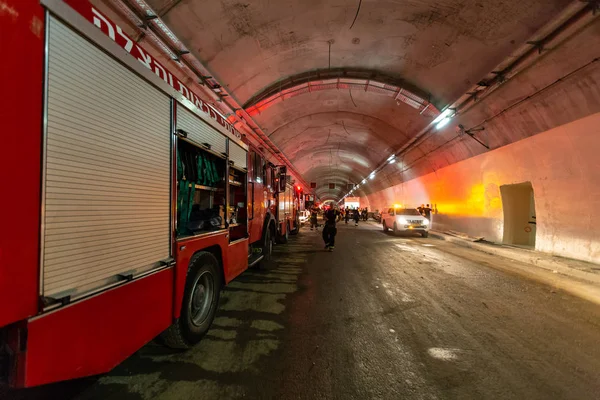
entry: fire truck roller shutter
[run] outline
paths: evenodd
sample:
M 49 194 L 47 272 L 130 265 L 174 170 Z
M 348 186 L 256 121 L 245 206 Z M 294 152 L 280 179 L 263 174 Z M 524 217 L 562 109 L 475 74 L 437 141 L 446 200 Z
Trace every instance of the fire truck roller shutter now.
M 220 154 L 226 154 L 226 144 L 227 138 L 222 134 L 195 115 L 185 107 L 177 104 L 177 129 L 181 129 L 187 133 L 187 139 L 194 142 L 199 145 L 205 144 L 209 144 L 212 150 Z
M 159 91 L 58 20 L 51 17 L 49 21 L 48 90 L 43 202 L 41 295 L 52 298 L 59 298 L 68 295 L 75 297 L 151 270 L 170 257 L 170 98 Z
M 237 144 L 230 140 L 229 145 L 229 156 L 230 160 L 234 162 L 234 165 L 239 168 L 247 168 L 247 151 Z

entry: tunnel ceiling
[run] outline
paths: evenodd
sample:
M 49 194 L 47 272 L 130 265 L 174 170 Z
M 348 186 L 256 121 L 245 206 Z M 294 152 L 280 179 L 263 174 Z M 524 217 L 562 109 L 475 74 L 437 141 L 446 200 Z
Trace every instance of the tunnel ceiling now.
M 150 6 L 239 103 L 248 109 L 275 92 L 278 85 L 294 86 L 293 78 L 314 74 L 313 85 L 318 85 L 321 72 L 336 70 L 343 79 L 346 70 L 350 78 L 359 70 L 364 83 L 372 76 L 383 84 L 402 86 L 439 109 L 458 98 L 568 5 L 570 0 L 324 0 L 254 0 L 244 1 L 222 0 L 146 0 Z M 378 90 L 362 90 L 357 86 L 336 85 L 324 90 L 303 90 L 290 97 L 251 113 L 256 122 L 293 163 L 307 181 L 317 182 L 317 195 L 323 198 L 339 198 L 346 193 L 346 184 L 359 182 L 377 166 L 430 122 L 434 116 Z M 336 189 L 330 190 L 327 183 L 336 183 Z

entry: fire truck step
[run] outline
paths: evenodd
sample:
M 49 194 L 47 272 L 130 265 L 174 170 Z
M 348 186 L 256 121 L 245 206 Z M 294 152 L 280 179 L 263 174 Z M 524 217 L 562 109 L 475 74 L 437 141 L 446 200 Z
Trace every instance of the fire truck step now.
M 249 262 L 248 263 L 249 267 L 252 267 L 262 260 L 264 257 L 263 253 L 259 255 L 256 255 L 249 258 Z

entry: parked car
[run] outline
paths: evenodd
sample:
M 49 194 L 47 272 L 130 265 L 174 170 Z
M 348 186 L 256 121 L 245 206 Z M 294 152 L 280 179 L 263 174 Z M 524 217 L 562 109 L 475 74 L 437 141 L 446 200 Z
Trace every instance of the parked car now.
M 424 237 L 428 237 L 430 221 L 422 215 L 420 213 L 416 208 L 405 208 L 394 206 L 382 212 L 382 224 L 384 232 L 386 232 L 390 229 L 392 229 L 395 235 L 401 232 L 415 232 L 419 233 Z
M 375 210 L 374 212 L 368 212 L 368 219 L 371 218 L 377 222 L 381 222 L 381 213 L 379 213 L 379 210 Z
M 304 210 L 299 212 L 299 220 L 301 224 L 304 224 L 309 221 L 310 217 L 310 211 L 308 210 Z

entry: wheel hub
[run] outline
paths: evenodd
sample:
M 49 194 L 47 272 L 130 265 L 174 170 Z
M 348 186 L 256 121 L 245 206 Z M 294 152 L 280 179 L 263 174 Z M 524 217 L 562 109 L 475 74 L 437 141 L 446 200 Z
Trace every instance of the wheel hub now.
M 193 324 L 198 326 L 203 323 L 209 314 L 214 290 L 214 281 L 211 274 L 207 272 L 203 272 L 197 280 L 194 286 L 193 292 L 190 298 L 190 302 L 189 306 L 190 310 L 190 316 Z

